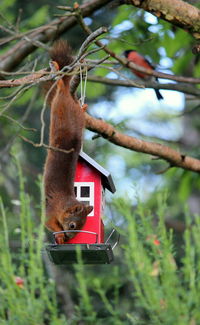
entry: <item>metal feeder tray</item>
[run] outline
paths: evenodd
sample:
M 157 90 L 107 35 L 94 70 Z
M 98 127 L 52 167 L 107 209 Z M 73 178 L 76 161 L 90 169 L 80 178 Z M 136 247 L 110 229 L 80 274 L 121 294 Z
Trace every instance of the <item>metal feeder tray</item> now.
M 114 228 L 105 243 L 85 244 L 63 244 L 61 245 L 56 243 L 54 244 L 49 244 L 46 246 L 46 250 L 50 259 L 54 264 L 61 265 L 72 264 L 77 263 L 77 245 L 81 251 L 81 257 L 84 264 L 110 264 L 114 259 L 113 250 L 119 242 L 119 235 L 116 243 L 112 246 L 107 242 L 111 237 L 115 231 Z M 55 239 L 55 234 L 70 232 L 82 232 L 95 234 L 97 240 L 98 234 L 91 232 L 81 230 L 75 231 L 77 230 L 67 231 L 57 232 L 53 233 Z

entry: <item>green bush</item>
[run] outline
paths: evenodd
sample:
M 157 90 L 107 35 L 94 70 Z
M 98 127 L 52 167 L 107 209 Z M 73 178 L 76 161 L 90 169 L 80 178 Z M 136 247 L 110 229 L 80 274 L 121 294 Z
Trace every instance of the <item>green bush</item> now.
M 12 242 L 12 237 L 9 233 L 7 222 L 7 215 L 2 200 L 0 200 L 0 212 L 1 210 L 3 230 L 0 235 L 0 299 L 0 324 L 31 325 L 37 325 L 50 323 L 57 325 L 66 324 L 66 321 L 59 319 L 58 315 L 56 299 L 55 283 L 46 277 L 42 257 L 42 253 L 44 242 L 44 213 L 43 204 L 41 201 L 40 218 L 40 223 L 38 227 L 34 221 L 30 197 L 25 191 L 24 186 L 24 181 L 18 161 L 18 166 L 20 185 L 19 215 L 13 216 L 13 219 L 19 218 L 18 230 L 20 231 L 20 249 L 11 249 L 9 241 Z M 18 283 L 19 280 L 23 283 Z M 43 194 L 42 199 L 43 202 Z
M 74 312 L 70 319 L 61 314 L 62 306 L 58 306 L 58 301 L 56 293 L 56 284 L 46 273 L 43 261 L 44 239 L 44 224 L 43 193 L 40 208 L 40 220 L 38 224 L 35 219 L 35 210 L 29 196 L 25 191 L 24 180 L 18 163 L 20 186 L 20 206 L 18 215 L 14 216 L 20 220 L 18 226 L 20 230 L 19 249 L 12 245 L 13 231 L 8 229 L 7 215 L 11 213 L 5 209 L 1 199 L 0 203 L 2 230 L 0 237 L 0 324 L 30 325 L 51 324 L 84 324 L 126 324 L 160 324 L 195 325 L 200 324 L 200 312 L 199 308 L 200 296 L 199 272 L 200 268 L 200 243 L 199 239 L 200 227 L 200 221 L 197 216 L 191 224 L 191 216 L 185 211 L 186 230 L 183 236 L 183 255 L 177 259 L 177 249 L 172 231 L 167 231 L 164 222 L 167 209 L 166 194 L 160 194 L 157 198 L 157 212 L 153 214 L 148 210 L 147 204 L 139 202 L 136 208 L 132 208 L 130 202 L 120 198 L 115 200 L 113 207 L 117 218 L 125 220 L 118 230 L 121 234 L 121 243 L 115 251 L 115 264 L 99 266 L 91 266 L 83 265 L 80 252 L 77 250 L 79 263 L 72 267 L 62 268 L 63 274 L 70 273 L 71 283 L 66 282 L 74 307 Z M 17 276 L 24 280 L 21 285 L 17 284 Z

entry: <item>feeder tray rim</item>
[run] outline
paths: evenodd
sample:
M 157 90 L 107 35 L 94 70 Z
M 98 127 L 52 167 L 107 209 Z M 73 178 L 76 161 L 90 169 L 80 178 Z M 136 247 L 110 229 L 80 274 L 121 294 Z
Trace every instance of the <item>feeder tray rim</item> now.
M 56 235 L 62 233 L 77 233 L 81 232 L 82 233 L 86 233 L 96 235 L 96 243 L 94 244 L 98 244 L 97 241 L 98 237 L 98 233 L 90 231 L 82 230 L 63 230 L 65 231 L 53 232 L 53 233 L 55 244 L 58 245 L 55 238 Z M 115 228 L 113 228 L 110 234 L 104 244 L 106 245 L 109 244 L 108 242 L 115 232 L 117 232 Z M 114 250 L 114 249 L 118 244 L 120 239 L 120 235 L 119 233 L 116 241 L 112 247 L 111 245 L 112 250 Z M 76 245 L 82 244 L 80 243 Z M 65 245 L 67 245 L 66 243 Z
M 57 234 L 66 233 L 81 233 L 79 232 L 84 233 L 95 235 L 96 235 L 96 244 L 98 239 L 98 234 L 95 232 L 83 230 L 63 230 L 65 231 L 53 232 L 54 239 L 56 244 L 57 244 L 56 241 L 55 237 Z

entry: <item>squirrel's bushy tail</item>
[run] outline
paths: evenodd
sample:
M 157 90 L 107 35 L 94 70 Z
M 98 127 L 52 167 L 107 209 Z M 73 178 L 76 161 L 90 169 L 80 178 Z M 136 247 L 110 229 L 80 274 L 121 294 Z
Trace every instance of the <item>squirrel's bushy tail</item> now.
M 63 40 L 59 40 L 55 42 L 54 42 L 53 46 L 49 52 L 50 58 L 51 56 L 52 61 L 56 62 L 58 65 L 59 70 L 61 70 L 66 66 L 70 65 L 73 61 L 72 50 L 70 46 L 67 41 Z M 56 92 L 56 87 L 52 87 L 55 82 L 56 81 L 46 81 L 43 86 L 44 94 L 48 93 L 48 95 L 47 102 L 50 104 Z M 71 77 L 66 75 L 61 79 L 67 84 L 68 83 Z M 52 90 L 49 92 L 50 88 Z
M 57 40 L 53 45 L 53 46 L 50 51 L 50 56 L 52 60 L 57 62 L 59 66 L 59 70 L 60 70 L 64 67 L 71 64 L 73 62 L 72 51 L 70 46 L 67 41 L 63 40 Z

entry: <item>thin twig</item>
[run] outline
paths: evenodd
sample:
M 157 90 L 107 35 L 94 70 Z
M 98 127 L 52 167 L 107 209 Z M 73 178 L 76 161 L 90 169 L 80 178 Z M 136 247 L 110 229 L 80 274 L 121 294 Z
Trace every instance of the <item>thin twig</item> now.
M 128 78 L 129 77 L 127 77 L 122 73 L 121 73 L 116 69 L 112 67 L 102 66 L 99 64 L 98 67 L 100 68 L 104 68 L 111 71 L 115 73 L 120 77 L 124 79 L 128 82 L 129 86 L 137 87 L 138 88 L 145 88 L 145 86 L 139 83 L 138 82 Z M 103 78 L 101 79 L 115 80 L 117 79 L 113 79 Z M 116 80 L 120 82 L 122 80 L 118 80 L 118 79 Z M 90 65 L 91 67 L 93 66 L 91 65 Z M 91 77 L 93 77 L 92 75 Z M 95 75 L 94 77 L 96 77 Z M 95 78 L 94 79 L 95 81 Z
M 57 8 L 61 10 L 73 12 L 74 10 L 74 8 L 67 6 L 57 6 Z
M 73 66 L 76 62 L 80 60 L 82 56 L 86 51 L 89 45 L 90 45 L 94 42 L 96 42 L 96 38 L 105 33 L 108 31 L 106 27 L 100 27 L 100 28 L 93 32 L 89 34 L 89 35 L 83 43 L 78 53 L 78 54 L 75 59 L 72 63 L 71 65 Z M 104 47 L 103 43 L 101 47 Z
M 123 66 L 127 68 L 134 69 L 140 72 L 142 72 L 148 75 L 158 77 L 156 78 L 168 79 L 180 82 L 198 84 L 200 83 L 200 78 L 184 77 L 180 76 L 176 76 L 155 71 L 155 70 L 150 69 L 146 69 L 134 63 L 129 61 L 125 58 L 123 58 L 119 56 L 98 40 L 97 39 L 94 43 L 100 47 L 103 47 L 103 50 L 108 54 L 115 59 Z M 84 31 L 89 35 L 93 32 L 92 31 L 85 23 L 79 7 L 77 10 L 76 8 L 76 16 L 77 20 Z
M 70 93 L 71 93 L 73 97 L 74 95 L 75 94 L 80 82 L 80 73 L 79 73 L 75 75 L 74 76 L 71 81 L 70 84 Z M 89 71 L 91 70 L 100 64 L 104 62 L 104 60 L 107 60 L 109 56 L 107 56 L 105 57 L 98 61 L 99 62 L 95 65 L 91 66 L 88 67 L 88 65 L 82 64 L 80 65 L 80 69 L 83 66 L 84 67 Z M 82 73 L 84 74 L 84 70 L 85 71 L 84 69 Z
M 107 32 L 107 30 L 105 27 L 101 27 L 89 35 L 83 43 L 79 51 L 77 56 L 71 65 L 73 67 L 78 61 L 82 62 L 86 56 L 90 54 L 98 51 L 100 49 L 97 49 L 90 51 L 87 53 L 85 53 L 89 45 L 90 45 L 94 42 L 96 38 L 103 34 Z M 80 82 L 80 73 L 81 72 L 77 71 L 78 73 L 71 79 L 70 86 L 70 92 L 73 97 L 74 97 L 74 95 Z
M 24 127 L 21 123 L 9 116 L 5 114 L 4 114 L 1 116 L 11 121 L 16 124 L 21 128 L 26 131 L 32 131 L 37 132 L 37 129 L 33 128 Z
M 97 52 L 98 52 L 103 49 L 103 47 L 99 48 L 101 47 L 97 48 L 96 48 L 85 53 L 81 58 L 81 60 L 85 59 L 85 57 L 86 57 Z M 108 58 L 111 56 L 109 55 L 106 57 Z
M 31 39 L 27 36 L 25 36 L 21 39 L 27 40 L 25 41 L 29 42 L 35 46 L 39 48 L 43 48 L 45 51 L 49 52 L 49 48 L 50 50 L 49 46 L 48 46 L 41 42 L 33 39 Z
M 18 10 L 18 14 L 15 26 L 16 31 L 19 32 L 19 28 L 22 16 L 23 11 L 21 8 Z
M 125 80 L 113 79 L 97 76 L 92 75 L 88 76 L 88 82 L 93 82 L 102 83 L 108 85 L 115 86 L 130 87 L 147 88 L 172 90 L 182 92 L 186 94 L 190 94 L 194 96 L 200 96 L 200 89 L 197 88 L 190 85 L 182 84 L 178 84 L 170 83 L 162 84 L 152 81 L 142 81 L 142 80 L 137 83 L 137 86 L 132 84 L 133 83 L 129 82 L 130 79 Z
M 170 164 L 168 165 L 170 166 L 168 166 L 162 170 L 155 172 L 156 175 L 160 175 L 164 174 L 169 170 L 174 167 L 176 167 Z
M 44 116 L 44 115 L 47 105 L 47 100 L 50 93 L 56 85 L 56 83 L 55 81 L 48 91 L 45 97 L 42 109 L 40 116 L 41 125 L 40 138 L 40 145 L 42 145 L 44 140 L 45 123 Z
M 39 89 L 36 89 L 36 91 L 31 98 L 30 102 L 29 102 L 28 106 L 20 120 L 20 123 L 24 123 L 28 117 L 31 111 L 36 99 L 38 96 Z M 6 145 L 4 149 L 0 152 L 0 156 L 4 156 L 6 152 L 8 152 L 10 149 L 13 143 L 16 139 L 16 137 L 19 133 L 19 131 L 12 133 L 12 136 L 8 143 Z
M 9 108 L 15 100 L 17 100 L 19 96 L 31 87 L 29 84 L 28 86 L 24 87 L 25 86 L 20 87 L 19 93 L 18 91 L 17 94 L 12 98 L 10 102 L 6 105 L 5 106 L 0 112 L 0 116 L 2 116 L 2 113 L 3 115 L 5 111 L 9 109 Z
M 23 136 L 19 135 L 20 138 L 26 142 L 29 143 L 35 147 L 39 148 L 40 147 L 44 147 L 44 148 L 52 150 L 56 152 L 60 152 L 68 154 L 74 151 L 74 148 L 72 148 L 68 150 L 63 149 L 47 145 L 44 143 L 35 143 L 32 141 Z

